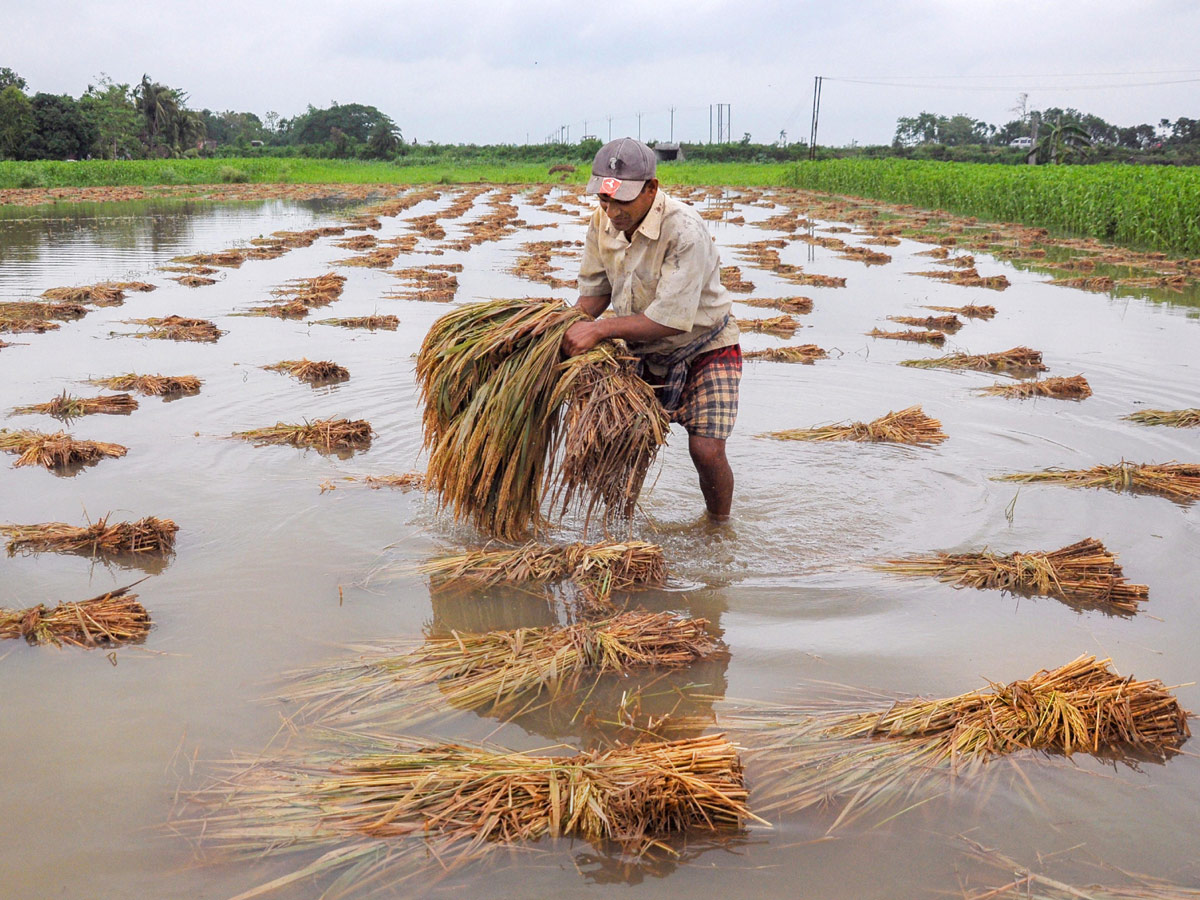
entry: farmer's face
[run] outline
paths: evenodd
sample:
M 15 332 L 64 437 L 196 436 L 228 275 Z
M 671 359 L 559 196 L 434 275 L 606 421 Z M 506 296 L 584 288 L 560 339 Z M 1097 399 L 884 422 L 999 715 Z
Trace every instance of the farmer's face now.
M 597 195 L 599 203 L 614 226 L 621 231 L 631 231 L 639 225 L 648 212 L 655 198 L 658 184 L 657 179 L 650 179 L 645 184 L 639 194 L 631 200 L 623 202 L 614 199 L 609 195 L 601 193 Z

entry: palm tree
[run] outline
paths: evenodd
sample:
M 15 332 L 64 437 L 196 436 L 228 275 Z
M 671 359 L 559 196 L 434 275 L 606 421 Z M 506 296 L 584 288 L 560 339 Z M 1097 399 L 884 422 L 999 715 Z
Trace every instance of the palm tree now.
M 1075 152 L 1084 152 L 1091 147 L 1091 138 L 1086 129 L 1074 122 L 1063 123 L 1058 116 L 1053 124 L 1043 124 L 1046 133 L 1039 139 L 1035 148 L 1039 158 L 1048 159 L 1051 164 L 1056 164 L 1069 158 Z
M 181 111 L 181 100 L 179 92 L 164 85 L 150 80 L 146 74 L 135 89 L 135 101 L 145 121 L 149 148 L 153 153 L 157 137 L 165 132 L 170 140 Z

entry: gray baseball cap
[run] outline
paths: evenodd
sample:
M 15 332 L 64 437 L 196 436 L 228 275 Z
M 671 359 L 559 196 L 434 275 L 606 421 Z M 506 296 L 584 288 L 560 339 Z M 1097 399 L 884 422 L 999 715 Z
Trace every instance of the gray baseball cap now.
M 656 176 L 656 157 L 652 148 L 633 138 L 627 137 L 608 142 L 600 149 L 594 158 L 591 177 L 587 183 L 586 192 L 595 194 L 603 193 L 623 202 L 634 199 L 642 189 L 646 181 Z

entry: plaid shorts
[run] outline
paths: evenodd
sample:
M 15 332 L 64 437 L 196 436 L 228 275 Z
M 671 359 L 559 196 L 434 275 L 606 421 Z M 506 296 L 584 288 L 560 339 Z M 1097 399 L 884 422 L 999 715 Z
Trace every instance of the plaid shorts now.
M 738 344 L 699 354 L 692 360 L 678 410 L 670 413 L 671 421 L 683 425 L 690 435 L 726 440 L 733 430 L 738 408 L 739 386 L 742 370 L 742 351 Z

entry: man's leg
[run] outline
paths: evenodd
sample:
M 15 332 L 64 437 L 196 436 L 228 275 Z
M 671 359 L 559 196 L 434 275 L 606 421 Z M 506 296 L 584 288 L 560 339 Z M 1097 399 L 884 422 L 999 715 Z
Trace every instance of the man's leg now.
M 691 434 L 689 438 L 689 451 L 699 476 L 700 486 L 706 505 L 709 516 L 717 520 L 727 519 L 730 514 L 734 483 L 734 477 L 725 452 L 725 440 Z

